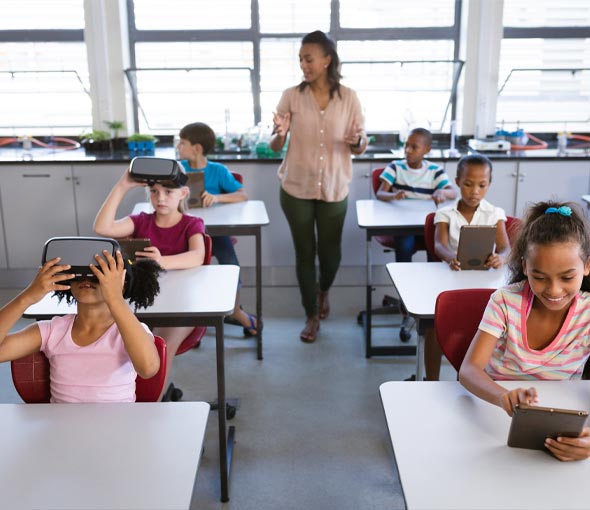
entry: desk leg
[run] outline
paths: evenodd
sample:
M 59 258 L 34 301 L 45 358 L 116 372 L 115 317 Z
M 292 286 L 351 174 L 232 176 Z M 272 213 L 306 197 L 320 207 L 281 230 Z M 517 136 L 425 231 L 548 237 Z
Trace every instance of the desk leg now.
M 262 286 L 261 282 L 262 278 L 261 259 L 261 233 L 260 228 L 255 232 L 256 254 L 256 306 L 257 324 L 262 324 Z M 263 360 L 262 341 L 262 330 L 258 327 L 256 338 L 257 336 L 257 360 Z
M 416 381 L 423 381 L 423 364 L 424 356 L 425 334 L 425 326 L 424 321 L 421 321 L 417 316 L 416 319 L 417 344 L 416 353 Z
M 371 358 L 372 348 L 371 342 L 372 320 L 372 284 L 371 251 L 371 235 L 367 230 L 366 257 L 366 298 L 365 319 L 363 322 L 365 338 L 365 345 L 366 353 L 365 351 L 366 358 Z
M 225 383 L 224 360 L 224 333 L 223 318 L 220 318 L 216 328 L 216 344 L 218 403 L 219 444 L 220 466 L 221 500 L 223 502 L 229 501 L 229 476 L 231 468 L 231 453 L 233 450 L 233 444 L 235 432 L 235 428 L 231 426 L 227 437 L 226 434 L 226 404 Z

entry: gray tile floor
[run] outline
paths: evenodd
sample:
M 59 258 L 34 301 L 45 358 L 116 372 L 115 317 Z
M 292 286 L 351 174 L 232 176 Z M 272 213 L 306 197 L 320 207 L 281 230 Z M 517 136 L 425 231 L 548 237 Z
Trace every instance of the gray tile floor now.
M 243 339 L 241 328 L 226 326 L 226 383 L 228 397 L 239 398 L 241 406 L 231 423 L 237 427 L 230 487 L 230 503 L 219 503 L 217 412 L 210 413 L 205 442 L 205 450 L 197 480 L 194 507 L 200 510 L 227 509 L 252 510 L 270 509 L 379 510 L 405 508 L 378 391 L 379 385 L 387 380 L 402 380 L 414 372 L 414 358 L 364 358 L 362 330 L 356 323 L 356 314 L 364 305 L 364 287 L 337 287 L 332 293 L 332 314 L 322 324 L 317 343 L 309 345 L 300 342 L 298 335 L 304 321 L 297 289 L 292 287 L 263 288 L 264 316 L 264 361 L 256 360 L 254 339 Z M 184 390 L 184 400 L 213 400 L 216 394 L 214 338 L 212 333 L 206 336 L 201 347 L 176 358 L 173 375 L 174 382 Z M 8 364 L 0 365 L 0 402 L 20 402 L 12 386 Z M 376 343 L 397 342 L 397 328 L 381 327 L 374 330 Z M 245 288 L 242 294 L 248 310 L 253 309 L 253 289 Z M 446 363 L 441 374 L 443 379 L 454 380 L 457 373 Z M 3 303 L 16 292 L 3 290 L 0 294 Z M 375 299 L 378 303 L 384 291 L 377 289 Z M 396 321 L 396 316 L 381 319 L 390 323 Z

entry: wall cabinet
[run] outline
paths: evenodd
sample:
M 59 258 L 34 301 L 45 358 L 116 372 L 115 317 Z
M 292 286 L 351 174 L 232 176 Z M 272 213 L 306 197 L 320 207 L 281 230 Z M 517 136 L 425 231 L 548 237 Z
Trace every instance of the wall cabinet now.
M 91 163 L 40 164 L 36 163 L 0 166 L 0 269 L 31 269 L 39 266 L 43 243 L 52 236 L 93 235 L 94 218 L 106 197 L 125 169 L 121 163 Z M 581 195 L 590 193 L 590 160 L 569 161 L 556 159 L 552 161 L 495 161 L 492 184 L 487 197 L 493 204 L 503 207 L 508 215 L 521 216 L 528 203 L 551 198 L 581 203 Z M 264 267 L 273 272 L 284 265 L 289 275 L 296 261 L 289 228 L 280 206 L 279 181 L 276 174 L 279 165 L 277 161 L 260 162 L 235 161 L 226 163 L 230 170 L 242 173 L 247 194 L 251 199 L 264 200 L 271 224 L 263 229 L 262 242 L 262 262 Z M 344 227 L 342 266 L 365 266 L 365 232 L 357 226 L 355 201 L 374 197 L 370 178 L 372 169 L 383 166 L 387 163 L 355 160 L 353 164 L 353 177 L 350 185 L 349 208 Z M 254 238 L 240 236 L 235 247 L 243 267 L 255 266 Z M 135 203 L 148 200 L 145 188 L 137 188 L 127 194 L 118 210 L 117 217 L 130 214 Z M 393 253 L 385 253 L 375 241 L 371 256 L 375 265 L 382 265 L 393 260 Z M 456 175 L 457 160 L 445 163 L 445 169 L 453 183 Z
M 40 265 L 42 257 L 42 248 L 46 240 L 55 236 L 74 236 L 78 234 L 76 222 L 76 210 L 74 206 L 74 197 L 71 165 L 66 164 L 46 165 L 30 165 L 3 167 L 0 176 L 0 191 L 5 230 L 4 235 L 6 244 L 9 269 L 35 268 Z
M 94 163 L 92 164 L 74 164 L 72 168 L 74 194 L 76 211 L 78 235 L 83 236 L 94 236 L 93 224 L 95 217 L 107 196 L 115 184 L 120 179 L 127 166 L 120 164 Z M 148 200 L 147 188 L 140 187 L 129 191 L 125 196 L 117 211 L 117 219 L 131 213 L 136 203 Z
M 581 196 L 590 192 L 590 161 L 566 161 L 558 159 L 554 161 L 530 162 L 520 162 L 518 172 L 516 212 L 516 216 L 521 217 L 529 204 L 550 199 L 578 203 L 585 212 L 586 207 L 581 200 Z

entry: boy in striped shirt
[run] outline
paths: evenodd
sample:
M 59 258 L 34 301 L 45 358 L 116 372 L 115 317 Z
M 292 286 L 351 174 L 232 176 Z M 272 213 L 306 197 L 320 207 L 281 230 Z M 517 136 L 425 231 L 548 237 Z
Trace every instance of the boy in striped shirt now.
M 410 133 L 404 147 L 405 159 L 391 162 L 384 170 L 380 176 L 381 184 L 376 194 L 378 199 L 385 201 L 408 199 L 432 200 L 437 204 L 457 197 L 457 192 L 451 185 L 448 177 L 443 168 L 436 164 L 425 160 L 424 156 L 431 150 L 432 134 L 424 128 L 415 128 Z M 396 262 L 410 262 L 415 249 L 416 236 L 396 236 L 395 246 Z

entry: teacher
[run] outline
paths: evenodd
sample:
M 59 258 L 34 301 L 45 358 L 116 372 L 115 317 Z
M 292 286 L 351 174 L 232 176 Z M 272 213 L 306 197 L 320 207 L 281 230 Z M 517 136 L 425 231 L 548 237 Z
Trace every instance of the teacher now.
M 304 78 L 301 83 L 284 91 L 274 115 L 274 128 L 270 146 L 273 151 L 281 151 L 290 132 L 287 153 L 277 172 L 281 181 L 280 198 L 281 206 L 289 225 L 295 248 L 297 278 L 307 319 L 299 338 L 308 344 L 315 341 L 320 325 L 320 320 L 328 316 L 330 309 L 328 294 L 340 265 L 342 232 L 347 208 L 348 187 L 352 177 L 352 154 L 363 154 L 367 144 L 367 138 L 363 128 L 364 122 L 360 103 L 355 92 L 341 84 L 340 62 L 334 41 L 321 31 L 315 31 L 303 37 L 298 59 Z M 317 253 L 319 263 L 319 282 L 316 273 L 315 258 Z

